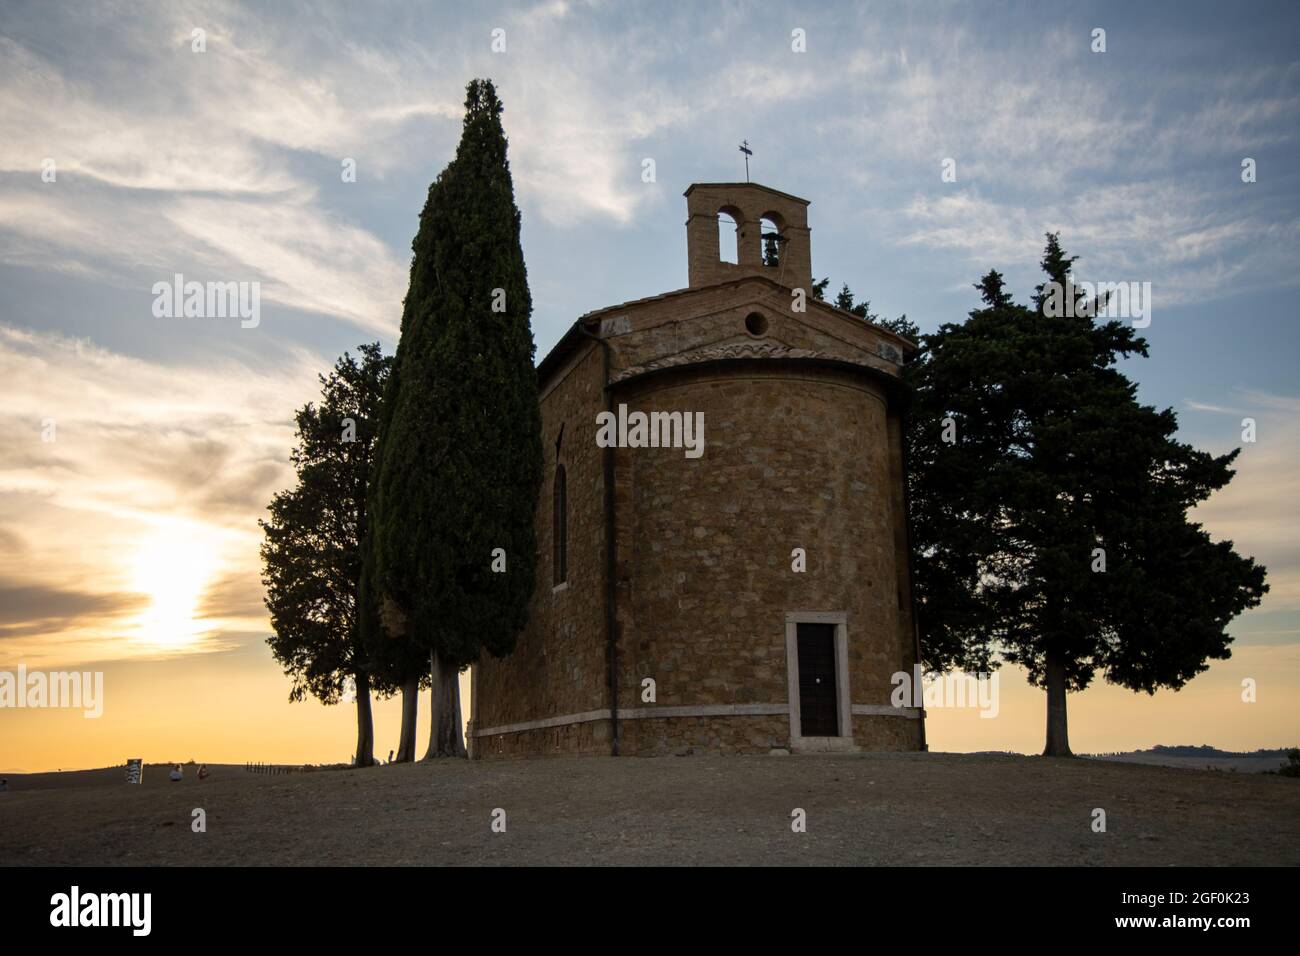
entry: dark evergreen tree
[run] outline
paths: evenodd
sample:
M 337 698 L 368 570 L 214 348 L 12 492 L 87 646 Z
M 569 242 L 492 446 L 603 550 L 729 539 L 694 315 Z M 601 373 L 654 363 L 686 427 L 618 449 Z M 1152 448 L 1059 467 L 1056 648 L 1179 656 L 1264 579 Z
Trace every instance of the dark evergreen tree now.
M 869 299 L 858 303 L 846 282 L 837 295 L 834 305 L 867 321 L 914 341 L 919 341 L 921 330 L 903 314 L 895 319 L 885 319 L 871 311 Z M 813 287 L 813 298 L 823 301 L 829 282 L 829 276 L 815 283 Z
M 352 684 L 355 690 L 358 726 L 355 759 L 359 767 L 373 764 L 373 729 L 370 691 L 391 692 L 392 686 L 380 675 L 373 676 L 359 636 L 357 602 L 365 528 L 367 487 L 378 426 L 379 406 L 392 359 L 382 356 L 378 343 L 359 346 L 360 361 L 345 352 L 328 377 L 321 376 L 322 401 L 319 406 L 309 403 L 295 414 L 298 444 L 290 454 L 299 484 L 294 489 L 276 494 L 269 507 L 270 519 L 258 521 L 266 538 L 260 550 L 264 566 L 263 579 L 274 634 L 267 639 L 275 658 L 293 679 L 290 701 L 301 701 L 308 693 L 328 705 L 338 703 Z
M 845 282 L 835 300 L 835 306 L 846 311 L 849 311 L 861 317 L 865 317 L 866 311 L 865 303 L 861 311 L 855 311 L 854 295 Z
M 916 395 L 910 423 L 909 482 L 917 561 L 918 617 L 927 667 L 985 670 L 1002 659 L 1022 665 L 1047 694 L 1046 755 L 1069 755 L 1066 693 L 1084 689 L 1099 670 L 1110 683 L 1153 694 L 1158 687 L 1179 688 L 1215 660 L 1230 656 L 1226 624 L 1266 593 L 1265 568 L 1235 553 L 1231 542 L 1213 542 L 1200 525 L 1188 520 L 1187 510 L 1229 482 L 1237 452 L 1215 457 L 1176 440 L 1175 413 L 1138 403 L 1135 385 L 1114 367 L 1119 358 L 1147 354 L 1147 343 L 1122 321 L 1097 322 L 1078 306 L 1074 317 L 1045 314 L 1046 286 L 1039 286 L 1033 308 L 1014 304 L 996 270 L 978 284 L 984 304 L 962 325 L 947 324 L 924 339 L 924 355 L 907 370 Z M 1071 262 L 1050 234 L 1042 264 L 1049 281 L 1068 289 Z
M 433 707 L 429 756 L 465 753 L 459 720 L 458 672 L 484 651 L 499 656 L 511 651 L 526 620 L 535 574 L 534 514 L 541 473 L 540 420 L 530 316 L 532 310 L 499 101 L 490 80 L 469 83 L 462 136 L 455 157 L 430 188 L 417 233 L 395 367 L 389 383 L 371 500 L 371 546 L 366 577 L 369 599 L 385 636 L 371 642 L 387 645 L 396 670 L 407 670 L 417 654 L 431 667 Z

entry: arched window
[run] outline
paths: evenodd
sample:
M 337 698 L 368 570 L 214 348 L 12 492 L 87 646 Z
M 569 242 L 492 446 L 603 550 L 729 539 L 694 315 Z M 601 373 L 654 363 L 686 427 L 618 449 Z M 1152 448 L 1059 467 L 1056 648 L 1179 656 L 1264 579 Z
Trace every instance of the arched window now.
M 567 581 L 567 496 L 565 467 L 561 464 L 556 467 L 553 485 L 553 583 L 557 586 Z
M 717 213 L 718 227 L 719 257 L 721 261 L 734 264 L 738 263 L 739 218 L 735 211 L 725 208 Z

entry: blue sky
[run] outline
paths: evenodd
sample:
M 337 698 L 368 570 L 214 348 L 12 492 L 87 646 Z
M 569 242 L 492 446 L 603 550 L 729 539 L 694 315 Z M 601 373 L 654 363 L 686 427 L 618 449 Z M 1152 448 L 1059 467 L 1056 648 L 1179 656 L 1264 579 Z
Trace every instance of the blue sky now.
M 686 285 L 683 189 L 692 182 L 742 178 L 741 139 L 753 145 L 752 178 L 810 200 L 814 273 L 849 285 L 885 316 L 907 313 L 924 331 L 963 317 L 976 301 L 971 285 L 990 267 L 1001 270 L 1020 299 L 1032 292 L 1045 231 L 1058 229 L 1082 279 L 1152 282 L 1151 358 L 1128 363 L 1145 401 L 1177 409 L 1185 439 L 1216 451 L 1238 446 L 1244 416 L 1258 420 L 1259 440 L 1244 450 L 1236 483 L 1198 513 L 1212 531 L 1268 564 L 1274 593 L 1234 627 L 1241 643 L 1295 651 L 1300 641 L 1300 548 L 1294 539 L 1300 403 L 1295 297 L 1300 256 L 1300 10 L 1294 3 L 472 3 L 328 5 L 207 3 L 58 5 L 8 1 L 0 13 L 0 413 L 0 587 L 28 609 L 0 619 L 9 656 L 69 660 L 234 652 L 266 632 L 256 568 L 257 517 L 273 492 L 286 485 L 291 410 L 316 394 L 315 376 L 346 348 L 377 338 L 393 349 L 416 221 L 429 183 L 453 155 L 467 80 L 491 76 L 502 97 L 532 292 L 539 359 L 580 313 Z M 151 315 L 152 284 L 179 272 L 197 281 L 259 280 L 264 301 L 258 329 L 223 319 L 158 320 Z M 141 608 L 163 588 L 191 593 L 206 622 L 181 646 L 139 637 Z M 144 566 L 160 558 L 193 571 L 182 582 L 150 580 Z M 57 442 L 38 441 L 43 419 L 59 422 Z M 1243 158 L 1256 160 L 1257 182 L 1241 182 Z M 956 160 L 957 182 L 941 182 L 943 159 Z M 342 182 L 341 163 L 356 160 L 357 181 Z M 1106 52 L 1092 52 L 1094 28 L 1105 29 Z M 192 51 L 192 30 L 205 30 L 206 52 Z M 656 182 L 641 181 L 644 159 L 655 160 Z M 807 52 L 792 51 L 793 30 L 804 30 Z M 41 181 L 44 160 L 54 159 L 57 180 Z M 505 30 L 505 52 L 492 51 L 495 28 Z M 208 556 L 192 565 L 181 539 Z

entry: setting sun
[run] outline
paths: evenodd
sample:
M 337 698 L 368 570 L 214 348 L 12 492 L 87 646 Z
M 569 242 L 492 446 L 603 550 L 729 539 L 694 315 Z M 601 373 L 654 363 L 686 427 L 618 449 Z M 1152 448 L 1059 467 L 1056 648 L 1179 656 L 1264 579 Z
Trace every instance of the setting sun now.
M 174 528 L 159 533 L 145 541 L 137 552 L 133 562 L 132 589 L 148 596 L 150 602 L 138 619 L 138 639 L 146 643 L 170 647 L 184 646 L 193 642 L 200 632 L 200 624 L 195 615 L 205 586 L 211 580 L 215 563 L 212 551 L 188 529 Z

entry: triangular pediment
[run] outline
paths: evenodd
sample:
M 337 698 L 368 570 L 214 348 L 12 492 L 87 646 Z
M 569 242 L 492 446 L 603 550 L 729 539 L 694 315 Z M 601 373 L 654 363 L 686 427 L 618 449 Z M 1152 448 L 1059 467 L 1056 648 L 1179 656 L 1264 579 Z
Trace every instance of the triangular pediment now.
M 798 295 L 793 291 L 758 277 L 703 288 L 686 290 L 603 310 L 589 317 L 613 350 L 611 380 L 618 381 L 659 369 L 727 360 L 814 358 L 855 364 L 897 376 L 907 341 L 830 305 Z

